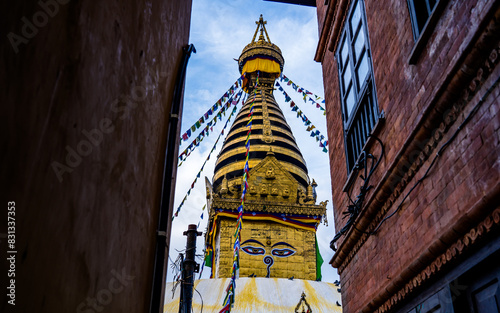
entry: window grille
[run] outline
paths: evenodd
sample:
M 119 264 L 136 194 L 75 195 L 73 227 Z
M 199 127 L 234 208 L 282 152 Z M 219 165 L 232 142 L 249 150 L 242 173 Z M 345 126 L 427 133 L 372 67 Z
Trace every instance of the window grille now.
M 337 49 L 336 56 L 338 64 L 340 92 L 341 98 L 347 168 L 350 174 L 356 161 L 359 156 L 370 133 L 378 120 L 379 115 L 374 83 L 373 78 L 373 67 L 370 52 L 369 38 L 366 23 L 365 9 L 363 0 L 357 0 L 352 3 L 343 29 L 339 45 Z

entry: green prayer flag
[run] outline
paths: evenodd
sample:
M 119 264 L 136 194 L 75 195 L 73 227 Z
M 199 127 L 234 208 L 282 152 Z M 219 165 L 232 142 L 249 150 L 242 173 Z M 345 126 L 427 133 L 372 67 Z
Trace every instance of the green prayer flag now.
M 316 279 L 317 281 L 321 281 L 322 279 L 321 267 L 324 261 L 320 253 L 318 244 L 317 240 L 317 236 L 315 234 L 316 252 Z
M 211 250 L 207 255 L 206 253 L 205 260 L 205 266 L 210 267 L 212 267 L 212 261 L 213 253 Z

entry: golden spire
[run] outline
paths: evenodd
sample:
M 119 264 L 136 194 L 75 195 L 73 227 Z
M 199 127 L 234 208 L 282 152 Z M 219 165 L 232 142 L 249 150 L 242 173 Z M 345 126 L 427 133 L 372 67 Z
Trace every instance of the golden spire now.
M 243 50 L 239 60 L 240 71 L 244 68 L 247 85 L 246 91 L 252 93 L 238 114 L 227 136 L 217 160 L 213 180 L 214 191 L 224 197 L 238 198 L 241 190 L 243 171 L 243 165 L 245 164 L 247 124 L 250 119 L 249 115 L 251 103 L 254 103 L 254 110 L 252 131 L 250 136 L 251 152 L 249 159 L 249 169 L 254 168 L 268 156 L 270 150 L 276 159 L 297 182 L 306 196 L 309 180 L 306 164 L 293 135 L 291 129 L 273 95 L 274 83 L 284 63 L 279 47 L 271 42 L 265 26 L 267 23 L 260 14 L 252 40 Z M 291 201 L 296 198 L 297 190 L 288 189 L 291 196 L 287 196 L 287 200 Z M 232 192 L 228 185 L 238 186 L 238 192 Z M 260 30 L 259 41 L 255 40 Z M 257 75 L 259 83 L 257 87 Z
M 272 60 L 277 63 L 277 68 L 273 70 L 273 74 L 277 74 L 276 77 L 279 77 L 280 72 L 283 70 L 284 60 L 281 51 L 278 46 L 272 43 L 270 39 L 265 26 L 268 22 L 263 19 L 263 17 L 261 13 L 259 20 L 255 22 L 257 26 L 252 39 L 250 43 L 246 45 L 241 54 L 238 60 L 240 73 L 247 72 L 243 70 L 244 66 L 247 62 L 259 57 Z M 260 34 L 258 40 L 256 41 L 257 34 L 260 30 Z
M 265 32 L 267 39 L 268 42 L 271 43 L 271 41 L 269 37 L 266 29 L 265 26 L 267 23 L 267 21 L 264 21 L 261 13 L 259 20 L 259 21 L 254 22 L 257 24 L 257 27 L 253 37 L 251 43 L 254 43 L 255 41 L 256 36 L 259 29 L 260 27 L 260 32 L 259 41 L 265 41 L 263 34 Z

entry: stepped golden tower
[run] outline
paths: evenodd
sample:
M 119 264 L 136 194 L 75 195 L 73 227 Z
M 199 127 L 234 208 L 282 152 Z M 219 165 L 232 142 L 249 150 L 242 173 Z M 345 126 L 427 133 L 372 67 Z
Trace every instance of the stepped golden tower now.
M 240 72 L 245 75 L 243 87 L 249 96 L 237 116 L 229 132 L 218 157 L 212 182 L 207 179 L 207 199 L 210 216 L 209 228 L 206 234 L 206 243 L 210 258 L 207 265 L 212 266 L 212 278 L 230 277 L 233 260 L 233 251 L 235 223 L 241 201 L 246 150 L 249 143 L 249 147 L 247 191 L 245 196 L 243 222 L 241 233 L 241 250 L 239 263 L 240 277 L 255 277 L 294 278 L 312 280 L 320 280 L 320 259 L 315 238 L 316 228 L 326 211 L 326 201 L 316 205 L 315 182 L 309 178 L 306 163 L 282 112 L 273 95 L 275 79 L 279 77 L 284 65 L 284 60 L 280 49 L 270 41 L 265 27 L 266 23 L 261 16 L 252 40 L 243 50 L 238 61 Z M 247 142 L 247 135 L 249 130 L 250 110 L 252 103 L 253 108 L 251 133 Z
M 243 89 L 249 94 L 229 131 L 217 159 L 212 180 L 206 178 L 206 193 L 209 218 L 205 239 L 206 252 L 205 265 L 211 267 L 211 279 L 196 279 L 193 286 L 199 295 L 193 297 L 192 307 L 194 311 L 243 313 L 258 312 L 278 313 L 291 312 L 341 312 L 339 286 L 331 283 L 321 282 L 321 260 L 316 239 L 316 229 L 326 212 L 326 201 L 316 204 L 315 182 L 308 175 L 307 166 L 289 126 L 273 95 L 275 81 L 283 70 L 284 60 L 280 49 L 271 42 L 261 15 L 251 42 L 244 48 L 238 60 L 239 70 L 243 75 Z M 174 283 L 167 283 L 166 290 L 174 290 L 173 295 L 165 298 L 164 312 L 178 312 L 180 292 Z M 240 236 L 235 236 L 242 198 L 244 199 Z M 239 271 L 233 271 L 233 265 L 238 262 Z M 239 238 L 239 249 L 235 249 L 235 241 Z M 233 256 L 234 249 L 238 252 L 239 258 Z M 235 302 L 228 301 L 232 296 Z

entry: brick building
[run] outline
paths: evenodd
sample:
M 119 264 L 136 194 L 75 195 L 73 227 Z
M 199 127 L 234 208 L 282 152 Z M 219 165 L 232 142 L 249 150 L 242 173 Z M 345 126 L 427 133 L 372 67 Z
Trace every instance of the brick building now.
M 2 2 L 0 58 L 3 62 L 0 74 L 0 96 L 2 107 L 1 167 L 3 216 L 0 223 L 1 261 L 1 312 L 160 312 L 162 308 L 171 220 L 175 174 L 179 135 L 176 111 L 182 112 L 182 72 L 186 62 L 192 1 L 108 1 L 104 3 L 92 3 L 85 1 L 43 0 L 32 1 Z M 9 250 L 6 245 L 7 225 L 14 227 L 15 243 Z M 14 212 L 15 224 L 7 224 L 7 210 Z M 163 184 L 163 172 L 168 177 Z M 12 255 L 14 262 L 6 260 Z
M 343 312 L 499 312 L 500 251 L 499 224 L 500 126 L 499 103 L 500 1 L 395 0 L 385 1 L 353 0 L 316 0 L 320 37 L 315 58 L 323 66 L 333 198 L 337 235 L 332 243 L 334 254 L 330 262 L 341 274 Z

